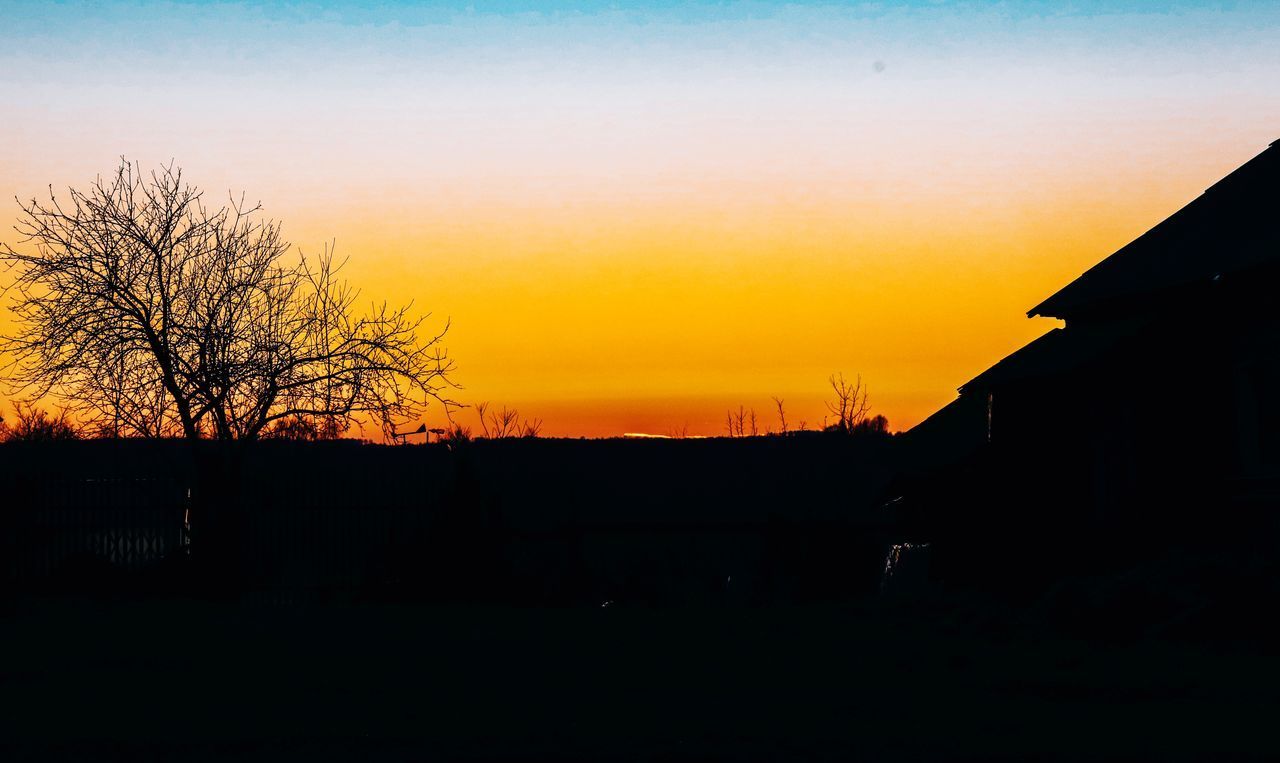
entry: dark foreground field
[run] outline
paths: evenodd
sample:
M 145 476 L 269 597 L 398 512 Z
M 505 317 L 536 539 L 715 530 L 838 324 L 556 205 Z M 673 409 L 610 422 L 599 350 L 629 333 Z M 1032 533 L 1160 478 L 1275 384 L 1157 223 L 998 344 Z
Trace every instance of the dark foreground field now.
M 171 600 L 113 602 L 51 599 L 6 604 L 0 661 L 0 758 L 7 760 L 647 760 L 932 760 L 936 759 L 1179 760 L 1259 759 L 1280 754 L 1275 722 L 1280 706 L 1280 660 L 1262 645 L 1209 647 L 1129 638 L 1119 641 L 1045 639 L 1007 619 L 965 614 L 992 609 L 941 601 L 767 609 L 490 609 L 344 604 L 288 608 Z

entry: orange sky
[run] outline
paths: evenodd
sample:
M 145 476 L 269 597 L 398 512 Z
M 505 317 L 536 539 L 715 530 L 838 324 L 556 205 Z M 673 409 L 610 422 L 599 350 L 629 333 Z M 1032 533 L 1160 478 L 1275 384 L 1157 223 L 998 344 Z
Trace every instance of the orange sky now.
M 934 145 L 910 167 L 880 168 L 865 188 L 840 179 L 804 189 L 797 181 L 689 178 L 678 198 L 594 189 L 536 199 L 442 199 L 416 210 L 380 202 L 327 226 L 353 259 L 351 274 L 372 293 L 417 301 L 455 319 L 449 346 L 459 361 L 462 399 L 502 402 L 544 419 L 547 433 L 596 436 L 632 431 L 664 433 L 684 427 L 703 434 L 719 432 L 727 406 L 756 407 L 765 422 L 771 394 L 787 399 L 792 422 L 821 423 L 827 375 L 837 370 L 864 375 L 875 406 L 897 427 L 909 427 L 952 398 L 955 387 L 1055 324 L 1023 315 L 1039 300 L 1164 217 L 1266 145 L 1262 129 L 1253 138 L 1187 147 L 1172 139 L 1157 142 L 1178 164 L 1151 148 L 1117 145 L 1083 158 L 1072 144 L 1023 153 L 1021 160 L 962 153 L 964 146 Z
M 46 185 L 81 185 L 124 154 L 148 164 L 174 158 L 204 189 L 245 191 L 282 222 L 290 239 L 311 253 L 331 239 L 352 259 L 348 274 L 370 297 L 408 300 L 454 322 L 448 340 L 464 402 L 489 401 L 544 419 L 544 435 L 603 436 L 632 432 L 718 434 L 727 407 L 753 406 L 770 424 L 771 394 L 787 399 L 790 421 L 821 425 L 826 378 L 835 371 L 864 376 L 874 406 L 897 429 L 910 427 L 952 398 L 956 387 L 1054 324 L 1025 318 L 1026 310 L 1280 137 L 1280 64 L 1274 52 L 1275 13 L 1188 11 L 1049 18 L 922 10 L 867 17 L 790 5 L 746 19 L 489 16 L 476 21 L 262 20 L 238 17 L 250 3 L 191 20 L 173 7 L 128 25 L 112 16 L 74 35 L 41 18 L 0 52 L 0 101 L 17 105 L 0 124 L 0 189 L 5 197 L 35 195 Z M 191 46 L 146 47 L 146 24 L 186 24 Z M 95 58 L 115 20 L 138 37 L 135 54 Z M 9 230 L 15 206 L 0 205 L 0 230 Z

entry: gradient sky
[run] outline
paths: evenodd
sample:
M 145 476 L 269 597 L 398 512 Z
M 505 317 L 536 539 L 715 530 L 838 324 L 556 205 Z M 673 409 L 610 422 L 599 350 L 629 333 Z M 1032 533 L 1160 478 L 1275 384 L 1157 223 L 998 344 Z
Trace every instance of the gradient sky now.
M 352 259 L 348 274 L 371 297 L 408 300 L 454 322 L 449 341 L 465 401 L 490 400 L 545 419 L 545 434 L 598 436 L 627 431 L 717 433 L 728 406 L 770 407 L 769 395 L 786 398 L 792 422 L 821 423 L 825 380 L 832 371 L 863 374 L 877 410 L 905 429 L 954 397 L 956 387 L 1055 323 L 1024 318 L 1026 310 L 1280 137 L 1280 3 L 532 3 L 14 3 L 0 1 L 0 197 L 32 196 L 47 186 L 82 185 L 124 156 L 149 164 L 174 159 L 209 192 L 244 191 L 284 223 L 289 239 L 311 253 L 331 239 Z M 0 239 L 9 240 L 16 204 L 0 203 Z

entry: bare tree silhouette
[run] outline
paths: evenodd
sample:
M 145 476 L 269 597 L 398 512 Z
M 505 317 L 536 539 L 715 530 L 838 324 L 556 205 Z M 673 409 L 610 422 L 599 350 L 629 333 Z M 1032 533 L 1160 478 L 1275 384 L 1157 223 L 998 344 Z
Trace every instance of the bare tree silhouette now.
M 499 410 L 491 411 L 489 402 L 481 402 L 474 405 L 480 424 L 483 437 L 488 439 L 535 438 L 539 436 L 542 425 L 542 419 L 521 419 L 518 410 L 504 406 Z
M 445 396 L 453 367 L 441 344 L 448 323 L 437 334 L 418 335 L 426 317 L 411 317 L 410 306 L 372 305 L 368 313 L 356 314 L 359 292 L 338 278 L 342 265 L 328 245 L 318 257 L 285 261 L 290 248 L 276 222 L 261 218 L 260 207 L 233 198 L 222 208 L 206 207 L 202 191 L 183 182 L 181 170 L 170 165 L 148 173 L 123 160 L 114 174 L 59 199 L 50 188 L 48 201 L 23 202 L 17 226 L 23 248 L 0 244 L 0 258 L 11 275 L 3 290 L 10 298 L 16 333 L 0 338 L 4 375 L 11 388 L 37 398 L 52 395 L 64 401 L 82 421 L 118 435 L 254 439 L 271 432 L 311 432 L 327 437 L 371 418 L 389 432 L 433 401 L 452 405 Z
M 856 430 L 866 417 L 870 408 L 866 389 L 859 374 L 854 381 L 847 380 L 842 372 L 829 377 L 829 382 L 834 394 L 833 399 L 825 404 L 835 420 L 826 429 L 848 434 Z
M 784 403 L 784 400 L 774 395 L 771 399 L 774 402 L 779 422 L 779 433 L 785 436 L 788 432 L 788 425 Z
M 737 438 L 759 435 L 758 420 L 754 409 L 748 409 L 741 405 L 736 412 L 730 409 L 726 412 L 726 428 L 727 436 Z

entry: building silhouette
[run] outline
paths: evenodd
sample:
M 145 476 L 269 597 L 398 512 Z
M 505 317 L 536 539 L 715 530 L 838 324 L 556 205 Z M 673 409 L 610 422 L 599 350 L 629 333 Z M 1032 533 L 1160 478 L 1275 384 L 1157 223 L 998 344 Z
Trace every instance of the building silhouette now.
M 1031 309 L 1027 315 L 1057 318 L 1065 322 L 961 386 L 957 399 L 908 433 L 914 468 L 902 485 L 902 511 L 911 532 L 963 541 L 973 552 L 962 565 L 969 572 L 1001 573 L 1020 554 L 1018 565 L 1053 574 L 1082 565 L 1093 567 L 1174 539 L 1255 532 L 1280 493 L 1280 281 L 1280 144 L 1279 140 L 1190 203 Z

